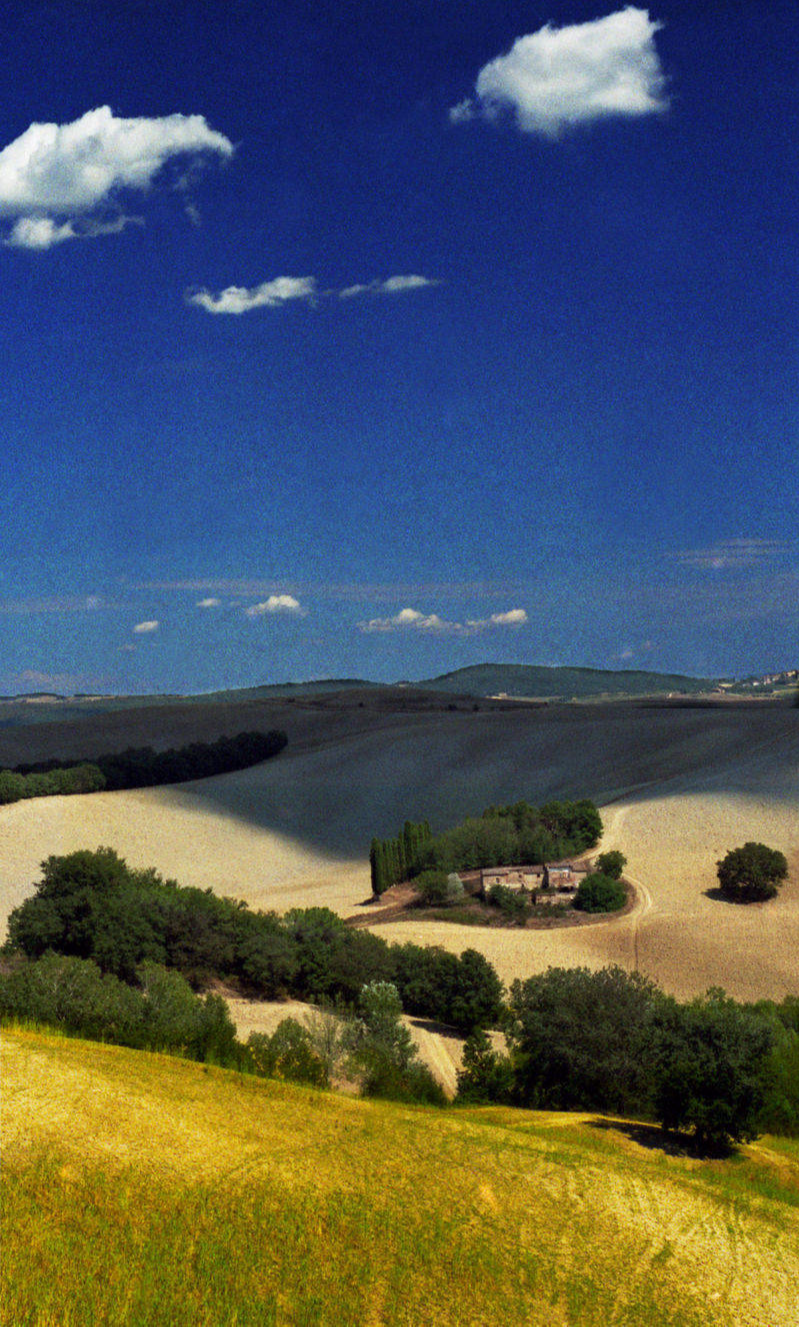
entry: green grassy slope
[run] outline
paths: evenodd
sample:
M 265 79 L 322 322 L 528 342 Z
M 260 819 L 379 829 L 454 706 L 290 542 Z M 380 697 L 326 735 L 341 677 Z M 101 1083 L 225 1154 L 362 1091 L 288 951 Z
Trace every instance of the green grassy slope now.
M 570 1324 L 576 1327 L 706 1327 L 795 1327 L 795 1287 L 799 1282 L 799 1146 L 767 1138 L 729 1161 L 700 1162 L 650 1146 L 660 1135 L 646 1130 L 635 1139 L 623 1122 L 491 1108 L 444 1111 L 368 1102 L 250 1079 L 188 1062 L 25 1032 L 4 1036 L 4 1321 L 46 1327 L 115 1323 L 213 1327 L 230 1324 L 371 1327 L 375 1324 L 475 1327 Z

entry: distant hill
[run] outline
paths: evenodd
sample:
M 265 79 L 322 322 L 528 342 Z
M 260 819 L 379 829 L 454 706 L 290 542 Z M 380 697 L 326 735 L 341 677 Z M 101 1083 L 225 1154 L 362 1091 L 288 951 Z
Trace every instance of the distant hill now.
M 416 684 L 425 689 L 478 696 L 551 697 L 565 699 L 604 696 L 630 696 L 703 693 L 715 689 L 718 679 L 632 670 L 606 670 L 587 668 L 500 664 L 480 664 L 459 669 Z
M 640 671 L 486 663 L 458 669 L 432 678 L 395 684 L 404 688 L 403 694 L 428 692 L 479 697 L 494 696 L 555 698 L 564 700 L 611 696 L 624 697 L 678 695 L 686 696 L 716 690 L 720 679 Z M 227 688 L 207 693 L 134 695 L 72 696 L 38 693 L 0 698 L 0 728 L 24 726 L 155 706 L 193 707 L 197 705 L 244 704 L 328 695 L 341 692 L 374 691 L 391 695 L 393 686 L 358 678 L 326 678 L 313 681 L 274 683 L 244 688 Z M 751 684 L 734 690 L 753 691 Z M 763 687 L 760 695 L 776 689 Z
M 332 693 L 348 690 L 378 687 L 382 684 L 355 678 L 330 678 L 313 681 L 277 683 L 246 688 L 228 689 L 184 697 L 186 700 L 221 701 L 245 701 Z

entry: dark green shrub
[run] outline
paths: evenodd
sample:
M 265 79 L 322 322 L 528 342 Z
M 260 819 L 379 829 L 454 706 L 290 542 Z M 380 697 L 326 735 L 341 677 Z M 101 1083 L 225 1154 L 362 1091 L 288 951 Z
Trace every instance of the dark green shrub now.
M 134 1046 L 147 1044 L 144 1033 L 145 1005 L 143 994 L 110 975 L 104 975 L 94 963 L 74 957 L 65 957 L 50 953 L 35 962 L 27 963 L 0 978 L 0 1019 L 7 1021 L 11 1019 L 45 1024 L 75 1035 Z
M 513 1067 L 509 1058 L 494 1051 L 485 1031 L 477 1030 L 470 1035 L 464 1044 L 462 1068 L 457 1073 L 458 1101 L 477 1104 L 493 1102 L 506 1104 L 512 1101 L 514 1081 Z
M 621 881 L 601 873 L 596 872 L 586 876 L 579 884 L 573 906 L 578 910 L 590 913 L 606 913 L 615 911 L 623 907 L 626 901 L 626 890 Z
M 701 1151 L 724 1151 L 734 1142 L 751 1139 L 757 1135 L 760 1112 L 764 1104 L 767 1058 L 775 1039 L 767 1020 L 730 1000 L 723 991 L 715 990 L 685 1006 L 663 1002 L 654 1021 L 652 1055 L 654 1059 L 656 1116 L 666 1129 L 692 1129 Z
M 627 860 L 623 853 L 617 850 L 609 850 L 597 855 L 595 866 L 598 873 L 620 881 Z
M 467 949 L 458 957 L 438 947 L 428 947 L 407 944 L 392 947 L 393 979 L 406 1012 L 452 1025 L 468 1032 L 478 1026 L 495 1026 L 502 1014 L 503 988 L 494 968 L 477 950 Z
M 0 804 L 9 804 L 22 799 L 25 795 L 25 780 L 23 776 L 3 768 L 0 772 Z
M 741 847 L 732 850 L 716 865 L 720 888 L 723 895 L 731 901 L 740 902 L 764 901 L 776 896 L 778 887 L 787 875 L 787 861 L 783 853 L 756 842 L 748 842 Z
M 361 1085 L 361 1091 L 366 1097 L 429 1105 L 442 1106 L 446 1104 L 446 1097 L 443 1089 L 426 1066 L 415 1061 L 402 1069 L 385 1056 L 373 1056 Z
M 133 987 L 110 974 L 103 974 L 93 961 L 49 954 L 35 962 L 27 963 L 0 979 L 0 1018 L 42 1023 L 79 1036 L 146 1049 L 178 1051 L 190 1057 L 225 1064 L 235 1060 L 236 1045 L 235 1032 L 226 1004 L 219 996 L 196 997 L 181 976 L 152 964 L 145 964 L 138 971 L 139 987 Z
M 279 753 L 287 743 L 286 733 L 275 730 L 268 732 L 243 732 L 233 737 L 223 736 L 210 743 L 193 743 L 178 749 L 156 752 L 150 747 L 130 748 L 123 752 L 103 754 L 92 761 L 81 761 L 68 765 L 58 760 L 18 765 L 14 773 L 23 777 L 22 797 L 96 791 L 104 787 L 114 790 L 178 782 L 211 776 L 251 766 Z M 9 771 L 1 771 L 0 776 L 0 801 L 17 799 L 17 795 L 3 796 L 4 786 L 14 794 L 16 784 L 4 784 L 1 777 Z
M 490 889 L 486 901 L 492 906 L 497 908 L 504 916 L 518 924 L 524 924 L 529 912 L 527 896 L 519 891 L 513 890 L 501 884 L 495 884 Z
M 322 1059 L 314 1048 L 310 1032 L 293 1018 L 286 1018 L 280 1022 L 273 1035 L 254 1033 L 250 1035 L 247 1044 L 253 1070 L 260 1075 L 321 1087 L 329 1086 L 328 1074 Z
M 414 883 L 423 901 L 430 906 L 446 906 L 455 904 L 463 900 L 464 893 L 463 885 L 456 873 L 447 874 L 444 870 L 426 870 L 415 878 Z
M 515 1071 L 514 1094 L 519 1104 L 535 1108 L 564 1109 L 579 1107 L 645 1114 L 652 1110 L 654 1089 L 649 1048 L 652 1016 L 662 996 L 655 984 L 637 973 L 628 973 L 616 965 L 594 973 L 585 968 L 566 969 L 550 968 L 545 974 L 513 983 L 509 1004 L 508 1039 Z
M 469 1032 L 478 1027 L 495 1026 L 502 1017 L 504 992 L 502 984 L 493 966 L 479 951 L 468 948 L 461 955 L 457 965 L 455 987 L 452 993 L 449 1009 L 449 1022 Z

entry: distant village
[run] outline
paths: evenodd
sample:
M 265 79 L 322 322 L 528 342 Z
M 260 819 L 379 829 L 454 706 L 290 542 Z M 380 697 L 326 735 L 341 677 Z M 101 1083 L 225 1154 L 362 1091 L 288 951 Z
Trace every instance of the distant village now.
M 738 694 L 758 691 L 763 692 L 769 692 L 799 685 L 799 668 L 793 668 L 770 674 L 751 675 L 738 681 L 725 681 L 718 684 L 717 691 Z

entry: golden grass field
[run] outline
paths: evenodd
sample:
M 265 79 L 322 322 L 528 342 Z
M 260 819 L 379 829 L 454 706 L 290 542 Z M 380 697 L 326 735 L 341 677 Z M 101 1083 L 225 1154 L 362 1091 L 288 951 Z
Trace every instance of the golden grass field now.
M 11 1029 L 3 1036 L 4 1160 L 3 1321 L 16 1327 L 94 1327 L 98 1324 L 311 1327 L 493 1327 L 795 1327 L 799 1262 L 799 1147 L 767 1137 L 726 1161 L 702 1162 L 663 1150 L 660 1132 L 598 1117 L 484 1108 L 438 1110 L 364 1101 L 257 1079 L 162 1056 Z
M 405 818 L 428 818 L 440 828 L 495 802 L 563 795 L 592 796 L 602 805 L 607 830 L 604 845 L 622 848 L 638 888 L 638 906 L 624 917 L 577 928 L 545 931 L 490 930 L 424 921 L 404 921 L 379 927 L 384 938 L 482 949 L 506 981 L 539 972 L 551 964 L 601 966 L 611 961 L 640 969 L 683 998 L 719 984 L 739 998 L 776 997 L 799 988 L 799 710 L 777 702 L 724 702 L 709 706 L 630 702 L 537 707 L 483 703 L 477 713 L 465 705 L 458 712 L 388 689 L 296 702 L 157 707 L 0 731 L 0 763 L 52 754 L 81 755 L 147 741 L 159 746 L 254 727 L 285 727 L 290 745 L 276 760 L 239 773 L 174 787 L 25 802 L 0 809 L 0 919 L 29 893 L 44 856 L 109 843 L 136 866 L 153 865 L 165 875 L 281 911 L 295 905 L 325 904 L 348 916 L 359 911 L 370 893 L 367 854 L 371 834 L 393 833 Z M 792 872 L 777 901 L 738 908 L 706 895 L 715 885 L 715 862 L 726 850 L 752 838 L 786 852 Z

